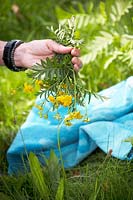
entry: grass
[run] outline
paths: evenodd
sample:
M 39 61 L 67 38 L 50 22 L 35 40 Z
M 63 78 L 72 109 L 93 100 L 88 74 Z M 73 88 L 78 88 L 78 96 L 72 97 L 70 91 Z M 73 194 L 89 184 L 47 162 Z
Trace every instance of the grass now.
M 0 100 L 1 98 L 0 105 L 0 114 L 1 112 L 0 119 L 0 161 L 1 165 L 0 167 L 0 171 L 2 170 L 3 171 L 5 167 L 5 154 L 7 149 L 14 137 L 19 127 L 25 120 L 29 110 L 33 104 L 33 100 L 35 99 L 35 96 L 24 93 L 23 88 L 23 84 L 26 82 L 30 82 L 25 73 L 18 73 L 14 74 L 14 73 L 5 68 L 3 69 L 1 66 L 0 71 L 0 76 L 2 77 L 1 81 L 0 90 Z
M 59 197 L 63 192 L 62 198 L 59 199 L 66 199 L 71 200 L 75 199 L 78 200 L 82 199 L 87 200 L 95 199 L 120 200 L 118 199 L 127 200 L 131 200 L 133 195 L 133 178 L 133 163 L 129 162 L 123 162 L 116 159 L 112 158 L 108 155 L 106 156 L 98 148 L 94 153 L 78 166 L 72 169 L 66 170 L 66 177 L 62 176 L 62 170 L 58 164 L 57 160 L 51 156 L 49 159 L 51 159 L 51 165 L 46 166 L 41 169 L 35 157 L 30 158 L 30 161 L 34 161 L 33 163 L 31 162 L 31 172 L 27 174 L 23 175 L 21 173 L 18 177 L 12 176 L 13 177 L 5 176 L 0 176 L 0 190 L 4 200 L 4 196 L 10 199 L 38 199 L 52 199 L 50 200 L 56 199 L 57 191 Z M 44 189 L 44 184 L 47 189 Z M 33 170 L 36 169 L 36 172 Z

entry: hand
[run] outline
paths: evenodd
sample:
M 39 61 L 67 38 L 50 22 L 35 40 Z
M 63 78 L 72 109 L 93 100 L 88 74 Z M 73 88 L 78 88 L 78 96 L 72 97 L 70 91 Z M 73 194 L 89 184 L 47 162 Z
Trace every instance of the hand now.
M 80 50 L 72 47 L 66 47 L 60 44 L 59 44 L 52 40 L 48 39 L 45 40 L 36 40 L 26 43 L 21 44 L 20 46 L 16 48 L 14 55 L 14 57 L 15 65 L 18 66 L 28 68 L 30 68 L 37 63 L 40 63 L 42 59 L 43 60 L 44 60 L 48 57 L 50 58 L 54 56 L 56 52 L 57 53 L 64 54 L 69 53 L 73 56 L 72 58 L 72 62 L 74 66 L 74 68 L 77 72 L 82 67 L 82 63 L 80 59 L 78 58 L 80 54 Z

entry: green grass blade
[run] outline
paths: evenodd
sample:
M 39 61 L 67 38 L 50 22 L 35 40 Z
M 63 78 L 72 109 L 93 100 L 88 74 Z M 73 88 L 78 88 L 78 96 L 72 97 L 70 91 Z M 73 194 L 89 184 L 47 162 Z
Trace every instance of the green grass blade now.
M 31 152 L 29 156 L 30 166 L 31 173 L 32 175 L 33 183 L 37 189 L 41 198 L 47 200 L 45 199 L 49 199 L 49 191 L 44 179 L 44 178 L 41 168 L 39 161 L 35 154 L 34 154 Z
M 56 195 L 55 200 L 63 200 L 64 198 L 64 178 L 62 178 L 59 183 Z

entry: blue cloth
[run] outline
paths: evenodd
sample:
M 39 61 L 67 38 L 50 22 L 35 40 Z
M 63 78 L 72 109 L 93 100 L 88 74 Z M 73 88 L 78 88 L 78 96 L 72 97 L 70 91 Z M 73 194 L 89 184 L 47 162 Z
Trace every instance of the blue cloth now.
M 16 173 L 24 170 L 24 164 L 27 160 L 27 154 L 32 151 L 37 155 L 41 162 L 43 162 L 40 155 L 43 154 L 48 157 L 50 153 L 50 150 L 54 150 L 57 156 L 60 157 L 60 154 L 58 148 L 58 138 L 60 138 L 60 145 L 63 161 L 66 168 L 75 166 L 76 165 L 94 151 L 98 147 L 104 151 L 104 152 L 108 153 L 111 148 L 112 152 L 112 156 L 124 160 L 129 160 L 133 158 L 133 150 L 131 142 L 124 141 L 128 138 L 133 137 L 133 76 L 128 78 L 128 79 L 100 92 L 100 96 L 101 95 L 108 97 L 108 100 L 101 101 L 101 100 L 94 97 L 92 98 L 90 103 L 87 108 L 78 105 L 78 109 L 83 115 L 88 109 L 88 117 L 90 118 L 90 122 L 86 123 L 81 120 L 74 120 L 72 126 L 67 126 L 62 124 L 59 131 L 58 122 L 54 117 L 56 112 L 51 110 L 51 103 L 48 102 L 45 104 L 43 112 L 45 113 L 49 110 L 49 119 L 40 118 L 38 114 L 38 109 L 35 107 L 33 107 L 25 123 L 21 127 L 9 149 L 7 153 L 7 158 L 9 165 L 9 173 Z M 67 109 L 60 105 L 59 111 L 63 118 L 67 113 Z M 44 98 L 37 97 L 36 104 L 40 104 L 44 102 Z

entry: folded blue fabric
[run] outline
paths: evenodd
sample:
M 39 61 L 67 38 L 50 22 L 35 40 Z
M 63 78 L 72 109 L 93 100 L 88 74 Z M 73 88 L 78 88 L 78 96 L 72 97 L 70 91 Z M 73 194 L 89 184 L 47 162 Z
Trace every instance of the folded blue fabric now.
M 90 118 L 90 122 L 86 123 L 81 120 L 74 120 L 73 125 L 69 127 L 63 124 L 62 125 L 59 131 L 58 121 L 54 117 L 56 111 L 51 111 L 51 103 L 47 102 L 44 107 L 43 112 L 45 113 L 49 110 L 49 119 L 40 118 L 38 114 L 38 109 L 35 107 L 33 107 L 25 123 L 21 127 L 9 149 L 7 153 L 7 158 L 9 165 L 9 172 L 10 174 L 24 171 L 24 163 L 27 164 L 27 154 L 32 151 L 37 155 L 41 162 L 43 162 L 40 155 L 42 154 L 49 158 L 51 149 L 52 151 L 53 149 L 57 156 L 60 157 L 60 153 L 58 147 L 58 139 L 60 139 L 60 145 L 62 157 L 66 168 L 75 166 L 76 165 L 94 151 L 98 147 L 107 153 L 111 150 L 114 157 L 124 160 L 124 159 L 128 160 L 133 159 L 133 146 L 130 141 L 133 136 L 133 76 L 128 78 L 128 79 L 100 92 L 101 95 L 108 97 L 108 99 L 103 101 L 94 97 L 92 98 L 90 103 L 87 107 L 88 113 L 88 117 Z M 60 105 L 59 111 L 64 118 L 67 113 L 67 109 Z M 78 110 L 83 114 L 86 112 L 86 108 L 78 105 Z M 38 97 L 35 104 L 40 104 L 46 99 Z

